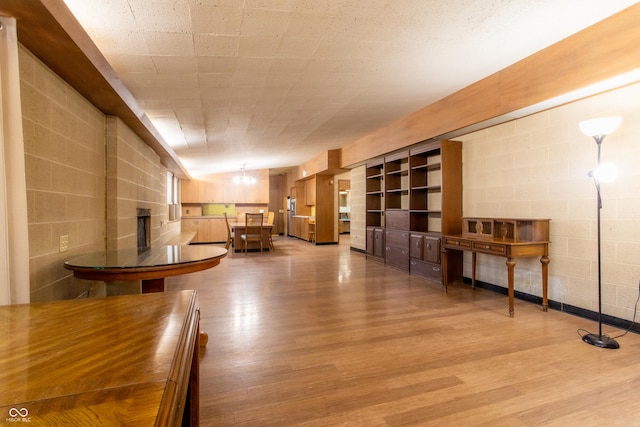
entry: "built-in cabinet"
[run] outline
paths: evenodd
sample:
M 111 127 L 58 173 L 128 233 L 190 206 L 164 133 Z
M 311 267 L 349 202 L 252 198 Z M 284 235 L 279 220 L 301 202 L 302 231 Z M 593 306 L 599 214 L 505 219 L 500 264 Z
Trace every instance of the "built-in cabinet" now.
M 227 236 L 227 230 L 224 218 L 187 218 L 183 217 L 181 220 L 181 227 L 183 231 L 196 232 L 195 237 L 192 242 L 197 243 L 226 242 Z
M 384 228 L 380 227 L 367 227 L 366 232 L 366 250 L 368 255 L 373 257 L 373 260 L 384 261 L 385 250 L 384 241 Z
M 385 225 L 384 206 L 384 159 L 375 159 L 366 165 L 365 190 L 366 216 L 366 250 L 367 254 L 371 259 L 383 262 L 385 250 L 384 241 L 384 229 Z
M 309 228 L 309 220 L 313 221 L 314 236 L 313 243 L 321 244 L 337 243 L 337 236 L 335 224 L 336 207 L 335 200 L 335 185 L 333 175 L 318 174 L 311 177 L 295 181 L 295 185 L 290 190 L 290 198 L 296 200 L 296 216 L 292 217 L 289 226 L 289 235 L 310 241 Z
M 316 179 L 314 176 L 313 178 L 306 180 L 304 185 L 305 189 L 304 193 L 305 197 L 304 204 L 308 206 L 316 206 Z
M 309 240 L 309 218 L 305 217 L 292 217 L 291 219 L 290 228 L 289 232 L 291 236 L 296 237 L 303 240 Z
M 180 180 L 180 195 L 181 203 L 244 203 L 251 204 L 256 203 L 265 204 L 269 202 L 269 177 L 268 170 L 261 170 L 259 171 L 251 171 L 251 177 L 255 179 L 255 183 L 251 184 L 238 183 L 233 179 L 237 176 L 233 174 L 220 174 L 210 175 L 202 179 Z
M 441 238 L 442 234 L 460 233 L 462 221 L 462 151 L 460 142 L 444 140 L 420 144 L 412 148 L 370 161 L 366 166 L 366 199 L 367 255 L 373 259 L 384 261 L 387 265 L 440 282 L 442 278 L 441 255 L 442 245 Z M 455 254 L 448 261 L 449 277 L 462 277 L 462 257 Z M 380 251 L 380 240 L 384 249 Z

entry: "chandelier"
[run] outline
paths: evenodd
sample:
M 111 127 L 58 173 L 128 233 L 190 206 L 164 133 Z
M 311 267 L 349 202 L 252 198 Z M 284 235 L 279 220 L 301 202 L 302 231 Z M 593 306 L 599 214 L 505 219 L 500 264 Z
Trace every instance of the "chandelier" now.
M 245 172 L 245 169 L 246 161 L 241 168 L 241 175 L 237 175 L 233 178 L 233 182 L 236 184 L 253 185 L 256 183 L 256 179 L 253 177 L 247 176 Z

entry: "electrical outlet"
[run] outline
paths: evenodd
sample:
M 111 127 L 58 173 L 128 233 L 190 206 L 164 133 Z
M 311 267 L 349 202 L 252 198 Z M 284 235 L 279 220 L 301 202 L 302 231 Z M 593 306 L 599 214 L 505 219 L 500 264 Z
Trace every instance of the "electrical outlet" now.
M 68 250 L 69 244 L 69 236 L 67 235 L 63 235 L 59 237 L 59 251 L 61 252 L 65 252 Z

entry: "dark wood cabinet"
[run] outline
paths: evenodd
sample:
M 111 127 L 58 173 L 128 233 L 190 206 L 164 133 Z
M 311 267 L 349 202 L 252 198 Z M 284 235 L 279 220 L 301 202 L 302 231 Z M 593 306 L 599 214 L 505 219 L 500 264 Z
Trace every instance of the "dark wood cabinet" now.
M 384 234 L 384 229 L 379 227 L 367 227 L 366 246 L 367 250 L 367 254 L 373 257 L 380 262 L 384 260 L 385 247 Z
M 385 262 L 389 265 L 409 272 L 409 230 L 396 230 L 387 228 L 385 232 Z
M 410 239 L 410 247 L 409 251 L 410 259 L 410 273 L 422 276 L 441 283 L 442 277 L 440 262 L 441 260 L 441 237 L 438 235 L 429 235 L 422 233 L 411 232 Z
M 366 226 L 385 230 L 384 259 L 387 264 L 442 283 L 442 234 L 456 234 L 461 232 L 462 214 L 462 146 L 460 142 L 444 140 L 422 143 L 410 149 L 391 154 L 382 159 L 371 160 L 366 167 Z M 446 265 L 449 271 L 447 277 L 462 278 L 462 255 L 450 252 Z M 367 253 L 372 254 L 375 236 L 372 229 L 367 235 Z
M 384 227 L 384 179 L 383 170 L 384 168 L 382 160 L 377 160 L 367 164 L 366 169 L 365 195 L 366 199 L 366 226 Z

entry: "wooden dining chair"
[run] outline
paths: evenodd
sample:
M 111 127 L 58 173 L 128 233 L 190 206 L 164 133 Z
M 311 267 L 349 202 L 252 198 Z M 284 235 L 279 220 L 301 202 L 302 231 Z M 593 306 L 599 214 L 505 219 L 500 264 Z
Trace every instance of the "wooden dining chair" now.
M 243 241 L 245 256 L 247 253 L 247 247 L 249 242 L 258 242 L 260 246 L 260 251 L 262 255 L 263 251 L 263 213 L 245 213 L 245 228 L 244 233 L 240 235 L 240 239 Z
M 273 241 L 272 234 L 273 236 L 274 226 L 275 214 L 272 210 L 268 212 L 267 221 L 267 225 L 271 225 L 271 229 L 269 231 L 269 247 L 271 251 L 275 251 L 275 247 Z
M 231 229 L 228 219 L 227 213 L 223 211 L 223 214 L 227 230 L 227 240 L 225 244 L 225 249 L 229 250 L 230 246 L 234 243 L 234 236 Z

